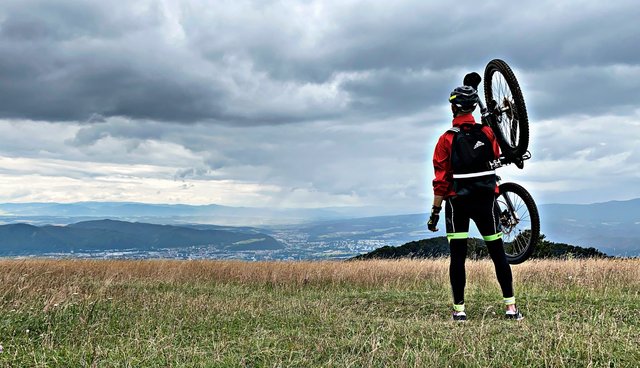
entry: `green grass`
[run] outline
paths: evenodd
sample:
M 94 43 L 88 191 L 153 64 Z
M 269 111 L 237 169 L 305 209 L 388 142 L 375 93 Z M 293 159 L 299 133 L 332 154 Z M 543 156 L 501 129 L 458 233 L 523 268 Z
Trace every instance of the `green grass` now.
M 311 262 L 282 262 L 274 263 L 150 261 L 146 262 L 82 261 L 0 261 L 0 345 L 0 367 L 165 367 L 479 367 L 636 367 L 640 359 L 640 290 L 639 261 L 601 261 L 532 262 L 513 267 L 519 307 L 527 317 L 523 322 L 505 321 L 502 315 L 501 296 L 489 261 L 468 262 L 467 310 L 470 320 L 463 324 L 450 321 L 450 291 L 445 260 L 428 261 Z

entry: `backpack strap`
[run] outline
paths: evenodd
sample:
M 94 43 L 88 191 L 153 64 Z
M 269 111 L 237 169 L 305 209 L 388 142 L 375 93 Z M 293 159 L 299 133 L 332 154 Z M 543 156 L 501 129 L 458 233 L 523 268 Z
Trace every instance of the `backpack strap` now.
M 458 127 L 452 127 L 447 130 L 448 132 L 452 132 L 456 134 L 460 132 L 460 128 Z

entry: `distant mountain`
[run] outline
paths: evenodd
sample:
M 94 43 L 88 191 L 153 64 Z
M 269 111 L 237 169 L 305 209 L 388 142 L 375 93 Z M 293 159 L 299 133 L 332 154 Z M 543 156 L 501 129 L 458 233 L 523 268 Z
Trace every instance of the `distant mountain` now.
M 424 237 L 430 233 L 426 228 L 426 222 L 429 215 L 421 214 L 411 214 L 407 215 L 385 216 L 351 219 L 316 222 L 310 224 L 297 226 L 299 230 L 307 234 L 309 241 L 365 240 L 389 240 L 395 243 L 410 241 L 420 237 Z
M 592 247 L 607 254 L 617 256 L 640 256 L 640 199 L 620 201 L 583 205 L 552 204 L 539 206 L 541 221 L 541 230 L 549 240 L 561 244 L 570 244 L 587 248 Z M 414 214 L 412 215 L 387 216 L 353 219 L 344 219 L 320 222 L 304 225 L 297 225 L 296 229 L 305 235 L 307 241 L 323 241 L 338 244 L 342 242 L 361 242 L 365 240 L 383 242 L 390 246 L 398 246 L 408 242 L 433 236 L 445 236 L 444 219 L 440 219 L 440 230 L 435 233 L 428 232 L 426 228 L 427 214 Z M 471 228 L 472 236 L 480 237 L 472 224 Z
M 97 220 L 77 223 L 65 226 L 36 226 L 25 224 L 12 224 L 0 226 L 0 256 L 31 255 L 43 253 L 66 253 L 82 251 L 97 251 L 127 249 L 145 250 L 207 245 L 222 250 L 234 251 L 251 250 L 274 250 L 284 248 L 283 244 L 268 235 L 253 231 L 243 230 L 234 231 L 214 229 L 200 229 L 188 227 L 165 225 L 159 225 L 108 220 Z
M 337 207 L 302 209 L 286 209 L 235 207 L 216 205 L 150 204 L 130 202 L 79 202 L 75 203 L 0 203 L 0 222 L 11 223 L 23 222 L 27 223 L 46 224 L 52 223 L 67 224 L 87 220 L 110 218 L 120 220 L 169 224 L 200 223 L 235 226 L 250 226 L 282 224 L 297 224 L 315 221 L 342 219 L 389 214 L 389 211 L 383 208 L 367 207 Z
M 436 258 L 449 256 L 450 252 L 447 239 L 446 237 L 436 237 L 407 243 L 397 247 L 387 246 L 376 249 L 368 253 L 353 257 L 354 260 L 373 259 L 425 258 Z M 550 258 L 605 258 L 609 256 L 593 248 L 583 248 L 561 243 L 557 243 L 546 241 L 544 234 L 531 255 L 531 259 Z M 472 238 L 468 240 L 467 258 L 474 259 L 487 258 L 489 255 L 486 246 L 483 241 L 479 239 Z
M 143 204 L 137 203 L 100 202 L 83 202 L 70 204 L 44 203 L 0 204 L 0 223 L 28 223 L 34 225 L 58 224 L 63 225 L 105 218 L 151 224 L 167 224 L 199 230 L 219 230 L 223 231 L 266 234 L 275 238 L 293 249 L 305 250 L 313 248 L 313 252 L 296 253 L 297 258 L 312 254 L 330 255 L 335 250 L 346 257 L 385 245 L 396 246 L 427 237 L 445 235 L 444 220 L 440 220 L 440 231 L 435 233 L 428 232 L 425 225 L 428 217 L 426 213 L 402 215 L 362 217 L 384 211 L 372 208 L 277 209 L 253 208 L 240 208 L 212 205 L 204 206 Z M 539 205 L 542 230 L 550 241 L 584 247 L 593 247 L 608 254 L 618 256 L 640 256 L 640 199 L 617 201 L 584 205 L 558 204 Z M 474 226 L 470 234 L 479 238 Z M 246 227 L 258 225 L 261 229 Z
M 550 240 L 588 247 L 594 247 L 608 254 L 622 256 L 640 256 L 640 198 L 626 201 L 613 201 L 602 203 L 580 205 L 562 204 L 551 204 L 539 206 L 542 230 Z

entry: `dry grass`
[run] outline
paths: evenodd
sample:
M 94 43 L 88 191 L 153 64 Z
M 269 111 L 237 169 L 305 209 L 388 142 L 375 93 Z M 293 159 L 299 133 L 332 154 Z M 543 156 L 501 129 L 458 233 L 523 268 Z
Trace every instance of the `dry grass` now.
M 471 321 L 462 327 L 449 322 L 448 259 L 422 260 L 335 262 L 281 262 L 190 261 L 0 260 L 0 345 L 5 346 L 0 358 L 0 366 L 403 366 L 633 366 L 639 359 L 640 260 L 529 261 L 512 268 L 520 307 L 528 314 L 524 324 L 509 324 L 500 319 L 500 298 L 492 264 L 488 261 L 467 261 L 467 302 Z M 516 336 L 513 344 L 503 344 L 508 335 Z
M 350 284 L 354 285 L 387 288 L 419 286 L 426 281 L 437 283 L 448 282 L 448 259 L 430 260 L 380 260 L 345 262 L 329 261 L 311 262 L 180 261 L 168 260 L 146 260 L 142 261 L 116 260 L 0 260 L 0 282 L 6 286 L 12 286 L 29 291 L 40 291 L 43 287 L 58 288 L 76 280 L 92 279 L 96 282 L 115 283 L 136 281 L 149 281 L 166 283 L 211 282 L 283 285 L 282 286 Z M 572 285 L 593 289 L 597 289 L 618 284 L 636 284 L 640 282 L 640 259 L 599 260 L 531 260 L 522 265 L 512 266 L 515 282 L 532 282 L 543 287 L 562 288 Z M 495 278 L 492 264 L 487 261 L 466 261 L 467 274 L 478 283 L 493 282 Z

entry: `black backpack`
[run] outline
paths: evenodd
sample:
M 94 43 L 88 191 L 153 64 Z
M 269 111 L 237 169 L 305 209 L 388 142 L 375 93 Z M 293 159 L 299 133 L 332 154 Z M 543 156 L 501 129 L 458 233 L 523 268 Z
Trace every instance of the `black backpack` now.
M 478 124 L 465 124 L 458 127 L 449 128 L 449 131 L 454 133 L 451 150 L 451 163 L 453 171 L 453 190 L 460 196 L 494 192 L 497 182 L 497 178 L 494 170 L 489 167 L 488 163 L 495 158 L 492 144 L 487 136 L 482 130 L 482 125 Z

